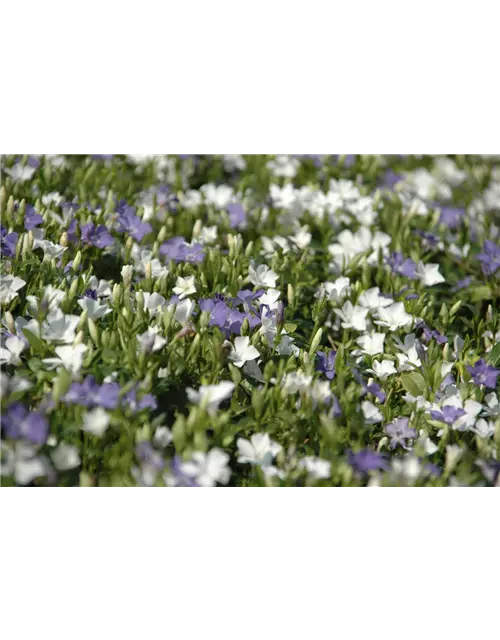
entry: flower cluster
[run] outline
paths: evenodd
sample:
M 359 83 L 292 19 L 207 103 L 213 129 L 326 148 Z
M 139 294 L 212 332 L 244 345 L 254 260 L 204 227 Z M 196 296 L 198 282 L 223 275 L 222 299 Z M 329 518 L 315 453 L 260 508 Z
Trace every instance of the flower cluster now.
M 308 155 L 226 156 L 4 156 L 0 170 L 1 460 L 2 484 L 25 486 L 145 486 L 184 487 L 247 486 L 500 486 L 500 166 L 495 156 L 367 156 Z

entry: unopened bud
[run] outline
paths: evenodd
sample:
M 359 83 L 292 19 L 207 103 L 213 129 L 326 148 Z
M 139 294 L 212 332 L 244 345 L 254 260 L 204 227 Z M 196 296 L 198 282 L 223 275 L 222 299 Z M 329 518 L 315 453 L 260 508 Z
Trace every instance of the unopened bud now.
M 490 305 L 489 303 L 488 308 L 486 314 L 486 318 L 487 322 L 492 322 L 493 318 L 493 311 L 491 303 Z
M 141 290 L 137 292 L 136 297 L 137 305 L 138 309 L 143 310 L 145 305 L 145 301 L 143 292 Z
M 124 287 L 129 288 L 132 280 L 133 272 L 133 266 L 129 265 L 125 265 L 121 270 L 121 275 L 123 279 Z
M 88 311 L 86 308 L 81 315 L 80 318 L 79 322 L 76 329 L 81 330 L 87 324 L 88 316 Z
M 163 225 L 160 229 L 158 234 L 157 237 L 158 242 L 163 242 L 166 238 L 168 234 L 168 231 L 166 227 L 164 226 Z
M 99 331 L 97 326 L 91 318 L 88 318 L 88 327 L 90 335 L 96 346 L 99 346 Z
M 6 325 L 10 333 L 15 334 L 16 334 L 15 324 L 14 323 L 14 319 L 10 311 L 6 311 L 4 314 L 4 317 Z
M 4 186 L 2 185 L 0 188 L 0 211 L 3 211 L 4 207 L 4 206 L 6 203 L 7 198 L 6 197 L 6 191 Z
M 11 195 L 8 200 L 7 205 L 7 212 L 6 210 L 7 216 L 8 216 L 12 217 L 14 213 L 14 205 L 15 205 L 13 196 Z
M 241 326 L 240 333 L 241 336 L 248 336 L 250 329 L 248 318 L 245 318 Z
M 68 299 L 72 299 L 72 298 L 76 297 L 78 290 L 79 284 L 79 280 L 77 276 L 73 281 L 72 281 L 67 295 Z
M 24 218 L 26 207 L 26 203 L 25 199 L 22 199 L 20 203 L 18 208 L 18 212 L 17 212 L 20 218 Z
M 23 249 L 24 247 L 24 239 L 25 235 L 23 232 L 19 237 L 16 245 L 15 256 L 17 261 L 21 258 Z
M 444 347 L 443 350 L 443 357 L 444 361 L 447 361 L 449 357 L 450 351 L 450 347 L 448 342 L 447 342 Z
M 23 234 L 23 242 L 21 254 L 23 259 L 27 259 L 30 255 L 32 251 L 33 242 L 31 241 L 30 243 L 30 233 L 31 235 L 31 239 L 32 237 L 31 231 L 27 233 Z M 44 255 L 44 259 L 45 261 L 45 257 Z
M 71 267 L 73 271 L 77 271 L 81 264 L 82 259 L 82 255 L 80 250 L 78 250 L 73 261 L 72 267 Z
M 195 223 L 193 227 L 192 236 L 194 238 L 196 238 L 200 236 L 202 228 L 202 220 L 198 218 Z
M 77 334 L 73 343 L 73 346 L 75 346 L 84 342 L 84 333 L 81 329 Z
M 117 283 L 115 283 L 113 287 L 112 294 L 113 303 L 120 304 L 122 296 L 123 291 L 121 285 Z
M 445 472 L 450 474 L 455 468 L 459 461 L 463 455 L 464 451 L 460 446 L 456 445 L 446 445 Z

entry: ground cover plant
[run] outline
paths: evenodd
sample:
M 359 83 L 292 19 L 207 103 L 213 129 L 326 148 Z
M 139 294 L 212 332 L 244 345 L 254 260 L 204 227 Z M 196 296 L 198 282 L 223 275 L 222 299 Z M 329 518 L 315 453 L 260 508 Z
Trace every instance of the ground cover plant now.
M 500 483 L 500 406 L 497 394 L 500 370 L 500 160 L 491 156 L 127 156 L 97 155 L 89 156 L 3 156 L 1 174 L 1 380 L 2 486 L 494 486 Z

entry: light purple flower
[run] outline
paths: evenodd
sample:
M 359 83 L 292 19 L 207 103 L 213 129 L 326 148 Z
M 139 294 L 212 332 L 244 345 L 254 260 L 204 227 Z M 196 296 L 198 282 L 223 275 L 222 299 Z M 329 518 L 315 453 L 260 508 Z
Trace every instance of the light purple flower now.
M 476 385 L 483 385 L 488 388 L 496 389 L 497 382 L 497 378 L 500 374 L 500 370 L 499 370 L 492 366 L 487 364 L 484 359 L 480 359 L 472 366 L 467 366 L 467 369 L 472 376 L 473 380 Z
M 395 449 L 398 444 L 409 451 L 410 448 L 407 443 L 408 439 L 416 438 L 417 434 L 416 429 L 408 427 L 409 418 L 401 417 L 395 419 L 393 422 L 386 425 L 384 432 L 391 437 L 390 448 Z
M 7 438 L 16 439 L 23 438 L 34 444 L 40 445 L 46 442 L 49 428 L 47 420 L 40 412 L 29 412 L 20 402 L 15 402 L 9 406 L 1 418 L 1 424 Z

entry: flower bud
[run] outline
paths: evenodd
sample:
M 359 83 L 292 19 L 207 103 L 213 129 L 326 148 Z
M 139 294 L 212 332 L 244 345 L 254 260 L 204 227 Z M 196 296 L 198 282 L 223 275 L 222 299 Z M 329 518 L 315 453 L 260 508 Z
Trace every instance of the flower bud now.
M 121 274 L 125 288 L 129 288 L 131 284 L 133 273 L 133 266 L 129 265 L 125 265 L 121 270 Z

